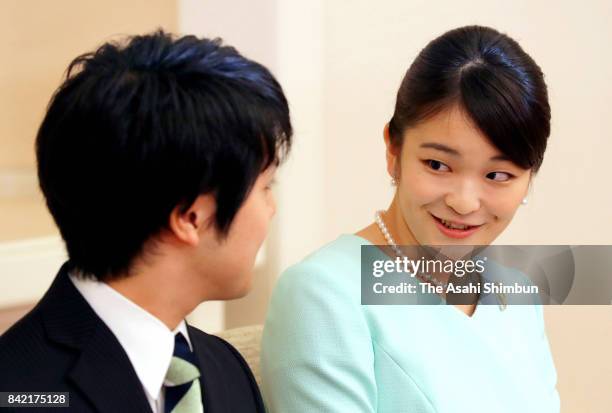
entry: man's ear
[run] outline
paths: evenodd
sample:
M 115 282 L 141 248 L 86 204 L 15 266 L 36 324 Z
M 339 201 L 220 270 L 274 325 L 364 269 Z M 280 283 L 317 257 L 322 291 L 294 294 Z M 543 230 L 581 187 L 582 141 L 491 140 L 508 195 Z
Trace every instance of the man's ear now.
M 392 179 L 398 179 L 399 165 L 399 161 L 398 157 L 399 155 L 399 151 L 397 147 L 392 143 L 389 130 L 389 126 L 388 122 L 385 126 L 383 131 L 386 150 L 387 171 Z
M 197 197 L 193 203 L 185 210 L 185 206 L 176 206 L 172 211 L 169 218 L 169 231 L 177 240 L 188 244 L 192 246 L 198 245 L 203 232 L 213 221 L 216 208 L 216 202 L 213 194 L 205 194 Z

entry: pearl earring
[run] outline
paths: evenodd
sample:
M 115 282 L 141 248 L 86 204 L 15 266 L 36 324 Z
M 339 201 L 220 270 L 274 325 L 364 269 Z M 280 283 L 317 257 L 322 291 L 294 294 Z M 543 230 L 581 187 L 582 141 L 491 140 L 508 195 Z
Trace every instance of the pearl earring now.
M 391 185 L 393 186 L 397 186 L 397 182 L 395 178 L 391 178 Z
M 528 203 L 528 201 L 526 197 L 521 201 L 522 206 L 523 205 L 527 205 Z

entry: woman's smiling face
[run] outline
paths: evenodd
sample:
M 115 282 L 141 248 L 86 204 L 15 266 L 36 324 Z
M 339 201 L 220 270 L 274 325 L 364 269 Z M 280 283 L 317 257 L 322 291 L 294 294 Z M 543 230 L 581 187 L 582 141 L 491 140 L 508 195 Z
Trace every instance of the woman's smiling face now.
M 455 244 L 488 245 L 507 227 L 528 190 L 532 170 L 520 168 L 503 155 L 472 123 L 468 116 L 457 104 L 412 127 L 405 130 L 399 160 L 397 148 L 392 147 L 387 135 L 387 159 L 389 173 L 398 180 L 397 202 L 406 226 L 417 243 L 423 245 L 450 245 Z

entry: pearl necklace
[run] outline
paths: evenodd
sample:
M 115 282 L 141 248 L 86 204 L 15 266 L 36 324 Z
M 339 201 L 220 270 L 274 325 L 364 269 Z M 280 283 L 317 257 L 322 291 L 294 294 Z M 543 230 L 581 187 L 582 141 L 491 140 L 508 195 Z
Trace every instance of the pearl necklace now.
M 375 221 L 383 235 L 388 244 L 395 253 L 399 256 L 408 258 L 404 253 L 399 247 L 391 235 L 387 227 L 382 218 L 382 211 L 376 211 L 375 216 Z M 414 274 L 423 280 L 442 288 L 446 291 L 448 284 L 437 279 L 431 275 L 427 274 Z

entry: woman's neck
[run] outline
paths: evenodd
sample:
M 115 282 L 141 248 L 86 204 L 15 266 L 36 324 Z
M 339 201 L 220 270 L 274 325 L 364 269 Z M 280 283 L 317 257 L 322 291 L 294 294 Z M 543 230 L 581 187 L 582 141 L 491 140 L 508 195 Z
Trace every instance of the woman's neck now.
M 404 219 L 399 203 L 397 194 L 393 199 L 387 211 L 383 215 L 383 220 L 395 242 L 398 245 L 418 245 L 418 243 Z
M 397 198 L 394 198 L 387 211 L 383 212 L 383 220 L 386 226 L 397 245 L 419 245 L 412 234 L 404 220 L 400 210 L 397 204 Z M 365 239 L 375 245 L 387 245 L 388 243 L 380 229 L 376 223 L 372 223 L 354 234 Z

